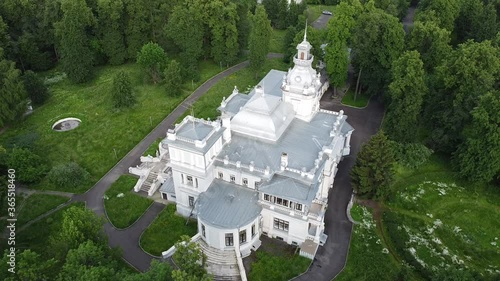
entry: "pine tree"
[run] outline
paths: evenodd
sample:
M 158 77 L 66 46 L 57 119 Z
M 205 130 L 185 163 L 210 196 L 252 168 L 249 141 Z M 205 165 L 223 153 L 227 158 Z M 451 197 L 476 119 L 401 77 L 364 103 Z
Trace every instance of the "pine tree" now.
M 265 10 L 262 5 L 258 5 L 252 18 L 251 31 L 249 41 L 249 51 L 250 49 L 249 57 L 250 67 L 255 73 L 256 79 L 259 72 L 263 66 L 265 62 L 269 49 L 270 40 L 272 29 Z
M 350 173 L 352 185 L 358 196 L 366 198 L 382 198 L 386 196 L 390 190 L 390 186 L 394 176 L 394 156 L 387 138 L 382 131 L 380 131 L 370 139 L 368 143 L 364 144 L 361 148 L 361 150 L 357 156 L 356 162 Z
M 87 33 L 87 29 L 94 24 L 95 20 L 92 12 L 84 0 L 61 0 L 61 8 L 64 14 L 60 22 L 56 22 L 56 32 L 61 49 L 61 61 L 63 70 L 67 73 L 69 79 L 75 82 L 79 83 L 87 81 L 91 78 L 93 71 L 94 54 L 90 46 L 90 38 Z
M 15 63 L 7 60 L 0 60 L 0 128 L 8 124 L 20 119 L 27 108 L 27 96 L 25 88 L 18 69 L 15 68 Z
M 119 71 L 113 79 L 112 97 L 113 99 L 114 105 L 116 108 L 125 107 L 129 107 L 133 105 L 136 101 L 132 85 L 130 79 L 129 75 L 123 71 Z
M 176 96 L 180 95 L 181 91 L 182 78 L 181 73 L 180 65 L 177 61 L 173 60 L 168 64 L 168 65 L 164 72 L 165 80 L 165 88 L 168 95 L 169 96 Z

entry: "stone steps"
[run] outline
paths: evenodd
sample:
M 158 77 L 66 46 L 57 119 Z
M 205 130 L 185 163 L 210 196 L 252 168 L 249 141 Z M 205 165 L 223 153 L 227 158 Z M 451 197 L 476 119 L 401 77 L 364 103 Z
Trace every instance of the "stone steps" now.
M 206 266 L 208 272 L 214 276 L 214 280 L 227 281 L 237 280 L 241 280 L 240 274 L 237 262 L 236 255 L 234 251 L 223 251 L 209 246 L 205 241 L 200 238 L 200 239 L 196 241 L 200 246 L 200 247 L 203 252 L 207 257 Z
M 153 183 L 153 181 L 157 179 L 158 174 L 154 172 L 150 172 L 147 178 L 141 186 L 140 190 L 142 191 L 149 192 L 149 190 L 151 187 Z

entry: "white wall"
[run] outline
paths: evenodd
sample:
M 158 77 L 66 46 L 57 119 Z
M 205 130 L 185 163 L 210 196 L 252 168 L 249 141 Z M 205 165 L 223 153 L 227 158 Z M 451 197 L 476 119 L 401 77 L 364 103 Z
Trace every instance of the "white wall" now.
M 268 209 L 263 209 L 262 212 L 263 222 L 262 231 L 267 232 L 269 236 L 274 238 L 276 236 L 282 237 L 284 241 L 290 244 L 294 241 L 299 244 L 303 242 L 306 238 L 308 234 L 308 221 L 301 219 L 301 216 L 293 217 L 279 213 L 273 211 Z M 274 228 L 274 218 L 282 219 L 289 222 L 289 228 L 288 232 L 277 229 Z
M 213 177 L 219 179 L 219 172 L 223 173 L 223 178 L 221 179 L 230 183 L 230 179 L 231 175 L 235 175 L 235 183 L 239 185 L 243 186 L 242 180 L 245 178 L 248 180 L 248 188 L 255 189 L 255 185 L 256 183 L 261 181 L 261 178 L 251 174 L 246 173 L 240 170 L 230 169 L 232 168 L 218 167 L 214 167 Z

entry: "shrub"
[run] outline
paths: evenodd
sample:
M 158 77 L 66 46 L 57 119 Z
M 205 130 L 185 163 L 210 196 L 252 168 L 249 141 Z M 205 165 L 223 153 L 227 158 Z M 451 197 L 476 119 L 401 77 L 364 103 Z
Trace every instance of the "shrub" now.
M 40 181 L 43 176 L 47 173 L 48 167 L 43 159 L 38 155 L 26 148 L 21 148 L 15 147 L 11 150 L 10 150 L 7 156 L 7 163 L 9 168 L 17 171 L 16 175 L 18 180 L 25 183 L 32 183 Z
M 84 169 L 74 162 L 70 162 L 65 164 L 61 164 L 53 167 L 47 176 L 49 181 L 53 184 L 58 186 L 73 187 L 77 187 L 86 183 L 90 179 L 90 174 Z
M 404 144 L 392 141 L 391 141 L 391 146 L 394 152 L 395 156 L 395 160 L 401 165 L 410 168 L 416 168 L 420 166 L 426 162 L 432 154 L 434 150 L 428 149 L 425 145 L 417 143 L 408 143 Z
M 119 71 L 113 79 L 112 97 L 115 108 L 125 107 L 129 107 L 135 104 L 136 100 L 134 92 L 129 75 L 123 71 Z

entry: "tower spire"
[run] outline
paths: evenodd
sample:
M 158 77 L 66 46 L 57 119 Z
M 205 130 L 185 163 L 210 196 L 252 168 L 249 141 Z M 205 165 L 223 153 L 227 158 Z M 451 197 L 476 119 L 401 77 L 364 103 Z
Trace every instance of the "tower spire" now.
M 307 41 L 307 25 L 308 27 L 307 23 L 307 19 L 306 18 L 305 28 L 304 37 L 303 41 Z

